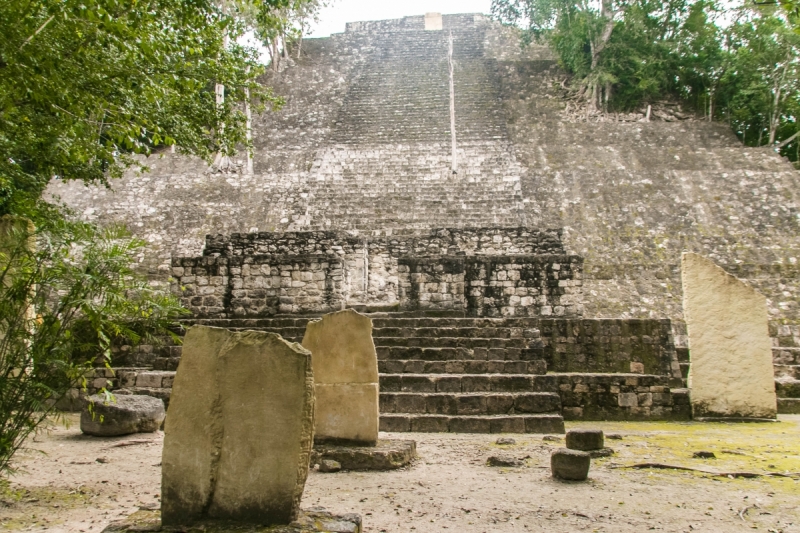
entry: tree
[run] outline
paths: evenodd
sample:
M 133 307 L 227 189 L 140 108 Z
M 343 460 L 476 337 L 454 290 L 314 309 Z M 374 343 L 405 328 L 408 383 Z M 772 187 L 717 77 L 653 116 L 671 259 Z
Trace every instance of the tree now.
M 789 26 L 784 12 L 774 8 L 749 9 L 742 9 L 741 15 L 727 30 L 729 43 L 730 65 L 721 81 L 724 91 L 723 98 L 727 116 L 735 130 L 745 143 L 753 145 L 774 144 L 782 138 L 786 138 L 797 132 L 798 90 L 800 83 L 800 36 Z
M 235 38 L 243 29 L 236 19 L 209 0 L 152 0 L 125 2 L 118 0 L 3 0 L 0 4 L 0 214 L 14 213 L 21 204 L 33 205 L 51 178 L 101 183 L 120 175 L 126 167 L 137 164 L 134 154 L 148 154 L 162 145 L 176 145 L 184 152 L 208 158 L 219 152 L 229 154 L 246 141 L 245 118 L 241 105 L 248 90 L 257 107 L 279 103 L 269 90 L 253 81 L 262 69 L 256 60 L 256 51 L 238 45 Z M 261 10 L 282 9 L 290 0 L 250 0 Z M 213 84 L 224 84 L 226 99 L 218 104 Z
M 91 225 L 67 221 L 54 215 L 37 231 L 27 219 L 7 217 L 0 219 L 0 391 L 0 476 L 12 470 L 10 461 L 29 435 L 53 412 L 55 402 L 70 388 L 80 384 L 87 371 L 100 360 L 108 366 L 112 339 L 123 337 L 134 343 L 168 332 L 176 318 L 184 312 L 176 298 L 153 289 L 146 280 L 134 273 L 130 266 L 145 243 L 129 237 L 125 230 L 118 228 L 97 229 Z
M 585 0 L 493 0 L 492 12 L 501 22 L 521 26 L 527 41 L 540 38 L 551 45 L 565 70 L 573 76 L 575 96 L 588 104 L 588 111 L 616 109 L 621 110 L 642 109 L 643 105 L 665 100 L 676 100 L 693 107 L 707 119 L 728 121 L 742 140 L 749 145 L 769 144 L 796 161 L 800 154 L 799 113 L 800 2 L 793 0 L 749 0 L 732 9 L 713 0 L 640 0 L 589 2 Z

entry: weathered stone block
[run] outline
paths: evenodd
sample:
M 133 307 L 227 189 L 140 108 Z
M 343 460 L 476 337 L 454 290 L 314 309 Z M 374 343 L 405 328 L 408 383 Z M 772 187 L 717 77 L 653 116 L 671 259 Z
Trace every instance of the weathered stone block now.
M 684 296 L 684 309 L 689 339 L 691 363 L 688 380 L 694 417 L 721 417 L 776 418 L 777 408 L 766 302 L 766 298 L 751 287 L 732 276 L 703 256 L 685 252 L 682 257 L 682 277 Z
M 165 525 L 183 525 L 206 519 L 217 519 L 260 524 L 287 524 L 296 518 L 307 474 L 313 438 L 314 391 L 310 352 L 295 343 L 289 343 L 276 334 L 250 331 L 231 332 L 224 329 L 196 326 L 189 329 L 185 339 L 182 360 L 174 382 L 162 460 L 162 520 Z
M 321 441 L 328 440 L 337 440 L 374 445 L 378 437 L 378 373 L 377 356 L 372 337 L 372 323 L 371 319 L 352 310 L 345 310 L 325 315 L 319 320 L 308 322 L 302 345 L 312 353 L 315 381 L 320 400 L 317 404 L 317 419 L 316 438 Z
M 590 466 L 591 458 L 587 452 L 564 448 L 560 448 L 551 453 L 551 472 L 554 477 L 565 480 L 576 481 L 583 481 L 587 479 Z
M 604 448 L 604 434 L 602 430 L 584 429 L 575 429 L 567 432 L 566 437 L 566 447 L 570 449 L 584 451 L 598 450 Z

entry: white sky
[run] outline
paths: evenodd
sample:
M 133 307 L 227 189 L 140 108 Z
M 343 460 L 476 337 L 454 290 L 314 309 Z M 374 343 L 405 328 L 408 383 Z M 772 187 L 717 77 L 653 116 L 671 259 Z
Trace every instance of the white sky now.
M 444 14 L 463 13 L 489 13 L 492 0 L 334 0 L 332 5 L 322 10 L 320 14 L 320 21 L 312 31 L 310 37 L 324 37 L 334 33 L 345 32 L 345 23 L 359 21 L 394 19 L 406 16 L 421 15 L 427 12 L 439 12 Z

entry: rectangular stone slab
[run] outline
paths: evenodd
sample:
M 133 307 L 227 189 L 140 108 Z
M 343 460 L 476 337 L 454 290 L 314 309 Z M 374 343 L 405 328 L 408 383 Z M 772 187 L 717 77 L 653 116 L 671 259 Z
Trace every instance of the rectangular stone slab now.
M 287 524 L 296 518 L 307 474 L 313 437 L 314 388 L 310 353 L 297 344 L 287 342 L 276 334 L 250 331 L 232 332 L 224 329 L 196 326 L 190 329 L 185 338 L 181 364 L 176 374 L 167 418 L 162 463 L 162 520 L 165 525 L 186 525 L 200 521 L 214 519 L 257 524 Z
M 767 311 L 766 298 L 751 287 L 732 276 L 706 258 L 693 253 L 683 253 L 682 260 L 683 306 L 688 333 L 691 365 L 688 378 L 691 395 L 693 417 L 776 418 L 777 409 Z
M 319 320 L 308 322 L 302 345 L 311 352 L 317 393 L 320 398 L 316 405 L 316 437 L 318 441 L 338 441 L 374 445 L 378 437 L 379 416 L 378 405 L 378 374 L 377 355 L 372 337 L 372 319 L 351 309 L 325 315 Z
M 346 441 L 375 443 L 379 428 L 379 395 L 377 383 L 357 384 L 316 384 L 315 389 L 317 401 L 315 420 L 315 432 L 318 441 L 340 439 Z

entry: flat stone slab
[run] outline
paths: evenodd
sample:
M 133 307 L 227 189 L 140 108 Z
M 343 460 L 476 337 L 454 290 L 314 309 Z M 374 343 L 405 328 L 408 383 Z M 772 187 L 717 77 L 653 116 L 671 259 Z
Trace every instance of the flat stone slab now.
M 383 471 L 399 469 L 410 464 L 416 456 L 416 442 L 412 440 L 385 440 L 381 439 L 375 446 L 354 446 L 327 444 L 316 444 L 312 450 L 311 464 L 319 464 L 326 460 L 331 460 L 339 463 L 342 470 L 376 471 Z
M 113 399 L 107 401 L 104 395 L 95 395 L 88 398 L 81 412 L 80 429 L 85 434 L 102 437 L 120 436 L 138 433 L 151 433 L 157 431 L 165 420 L 165 412 L 164 403 L 160 399 L 148 396 L 132 395 L 115 395 Z
M 336 515 L 328 512 L 321 508 L 314 508 L 307 510 L 301 510 L 297 519 L 288 525 L 266 526 L 235 524 L 230 524 L 222 522 L 207 522 L 199 523 L 189 527 L 183 526 L 162 526 L 160 510 L 139 510 L 123 520 L 114 522 L 104 529 L 102 533 L 183 532 L 224 533 L 354 533 L 362 533 L 362 525 L 361 516 L 356 514 Z

